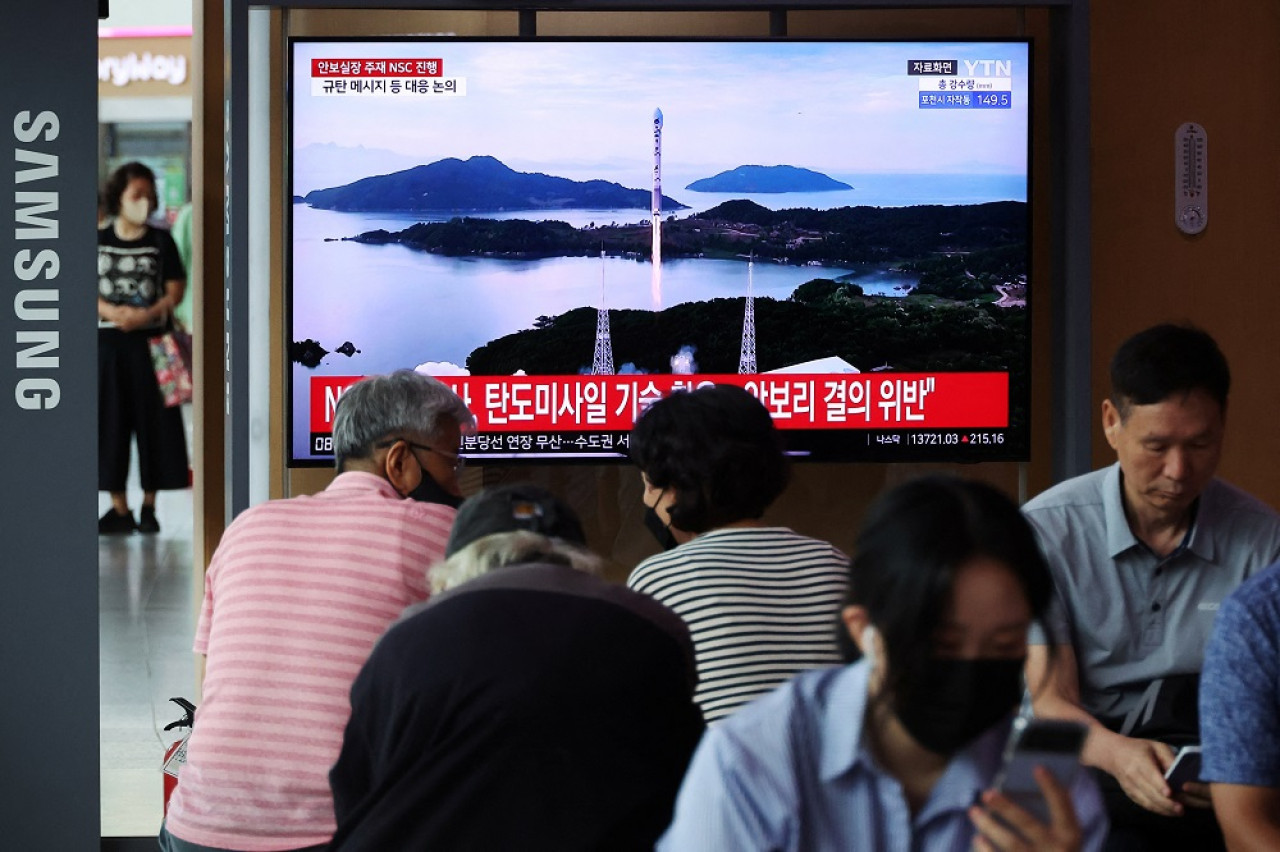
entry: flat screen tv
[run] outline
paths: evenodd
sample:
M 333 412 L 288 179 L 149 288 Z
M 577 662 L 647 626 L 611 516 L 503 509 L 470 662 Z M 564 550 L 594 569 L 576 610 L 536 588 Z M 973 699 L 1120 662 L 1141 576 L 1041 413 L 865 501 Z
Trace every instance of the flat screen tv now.
M 361 376 L 409 367 L 438 376 L 466 399 L 478 422 L 463 449 L 470 461 L 625 459 L 628 431 L 644 408 L 662 395 L 710 382 L 742 384 L 769 408 L 796 458 L 859 461 L 1027 459 L 1029 440 L 1029 43 L 1025 41 L 506 39 L 416 37 L 366 40 L 295 39 L 290 42 L 288 276 L 289 425 L 291 465 L 331 464 L 332 411 L 343 390 Z

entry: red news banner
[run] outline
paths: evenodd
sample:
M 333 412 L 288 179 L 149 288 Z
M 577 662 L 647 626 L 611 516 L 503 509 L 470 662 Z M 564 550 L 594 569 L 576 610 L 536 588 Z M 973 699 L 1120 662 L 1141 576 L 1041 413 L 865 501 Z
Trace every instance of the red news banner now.
M 479 432 L 580 431 L 629 431 L 646 407 L 674 390 L 689 390 L 709 384 L 741 385 L 763 402 L 781 429 L 889 429 L 1004 428 L 1008 426 L 1008 375 L 1004 373 L 885 373 L 879 374 L 648 375 L 563 376 L 440 376 L 465 402 L 476 418 Z M 310 406 L 310 433 L 331 434 L 334 409 L 343 391 L 362 377 L 311 377 Z
M 316 78 L 398 77 L 438 77 L 443 75 L 443 61 L 439 58 L 379 58 L 375 59 L 363 58 L 326 58 L 311 60 L 311 77 Z

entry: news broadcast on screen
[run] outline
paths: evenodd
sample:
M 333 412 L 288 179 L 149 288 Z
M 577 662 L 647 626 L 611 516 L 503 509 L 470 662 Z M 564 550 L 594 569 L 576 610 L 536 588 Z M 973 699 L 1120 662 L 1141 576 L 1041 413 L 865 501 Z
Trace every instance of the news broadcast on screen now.
M 290 196 L 287 292 L 291 465 L 332 464 L 332 415 L 343 390 L 362 376 L 408 367 L 436 376 L 461 395 L 477 418 L 462 453 L 474 461 L 626 459 L 629 430 L 647 405 L 669 393 L 713 383 L 742 385 L 768 407 L 794 458 L 824 461 L 1019 460 L 1028 458 L 1030 345 L 1029 44 L 1025 41 L 516 39 L 416 37 L 360 40 L 294 39 L 290 41 Z

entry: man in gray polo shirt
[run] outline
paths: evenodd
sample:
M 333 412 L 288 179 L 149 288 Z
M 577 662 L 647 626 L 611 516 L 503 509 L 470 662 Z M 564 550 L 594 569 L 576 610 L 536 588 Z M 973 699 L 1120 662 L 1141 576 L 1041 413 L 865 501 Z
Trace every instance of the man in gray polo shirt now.
M 1221 835 L 1213 821 L 1206 785 L 1190 784 L 1176 793 L 1163 778 L 1174 757 L 1174 748 L 1153 738 L 1198 740 L 1195 692 L 1205 646 L 1220 602 L 1252 574 L 1280 558 L 1280 518 L 1271 508 L 1213 476 L 1221 454 L 1230 377 L 1226 360 L 1211 336 L 1195 328 L 1162 324 L 1139 333 L 1120 346 L 1111 363 L 1111 392 L 1101 408 L 1104 432 L 1119 461 L 1113 466 L 1060 483 L 1026 504 L 1024 511 L 1039 535 L 1054 575 L 1057 593 L 1043 632 L 1032 636 L 1027 671 L 1037 715 L 1082 720 L 1092 728 L 1081 759 L 1114 779 L 1108 803 L 1113 825 L 1113 849 L 1221 848 Z M 1056 644 L 1052 678 L 1043 680 L 1050 664 L 1049 642 Z

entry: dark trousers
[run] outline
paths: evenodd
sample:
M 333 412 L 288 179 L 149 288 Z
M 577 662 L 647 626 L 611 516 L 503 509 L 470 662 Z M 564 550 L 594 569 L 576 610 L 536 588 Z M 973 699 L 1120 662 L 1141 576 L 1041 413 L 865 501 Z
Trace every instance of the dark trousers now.
M 1168 852 L 1172 850 L 1194 850 L 1198 852 L 1225 852 L 1225 842 L 1212 810 L 1187 808 L 1182 817 L 1165 817 L 1146 810 L 1132 801 L 1113 777 L 1102 771 L 1094 770 L 1094 776 L 1101 790 L 1111 826 L 1104 852 Z
M 164 406 L 155 376 L 148 341 L 156 332 L 124 332 L 114 329 L 99 329 L 99 490 L 121 492 L 125 490 L 130 460 L 130 440 L 136 434 L 138 449 L 140 483 L 144 491 L 183 489 L 189 486 L 188 462 L 181 408 Z

